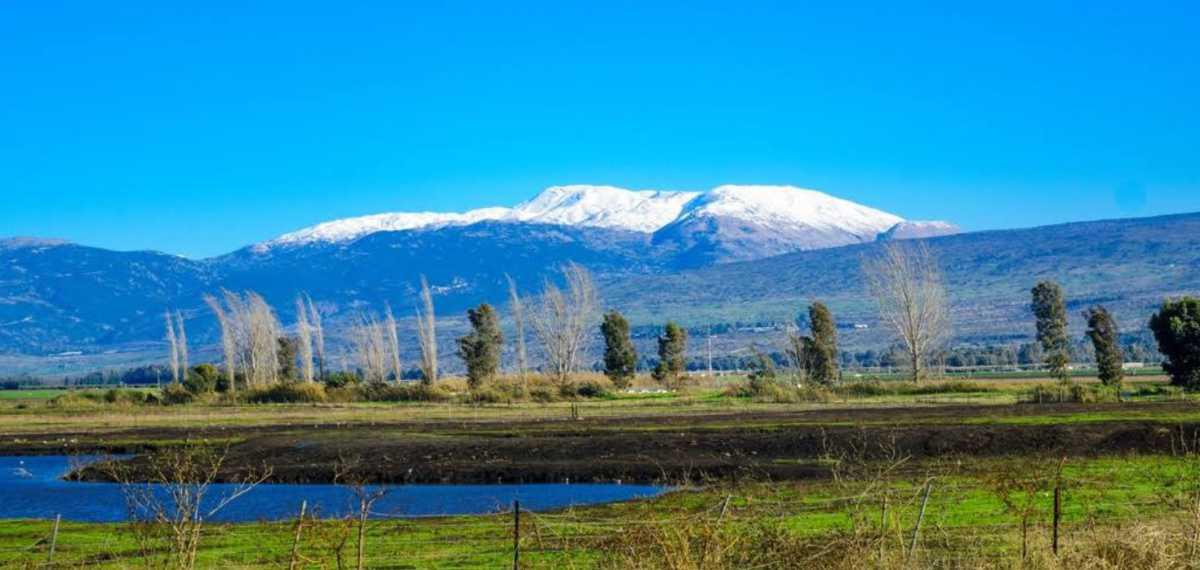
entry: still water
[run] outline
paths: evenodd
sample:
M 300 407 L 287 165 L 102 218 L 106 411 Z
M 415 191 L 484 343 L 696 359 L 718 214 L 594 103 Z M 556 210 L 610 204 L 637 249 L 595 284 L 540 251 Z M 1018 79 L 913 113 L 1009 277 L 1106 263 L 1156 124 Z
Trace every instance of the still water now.
M 376 518 L 493 513 L 510 509 L 514 500 L 520 500 L 523 509 L 540 510 L 620 501 L 657 496 L 668 488 L 647 485 L 591 484 L 515 484 L 511 485 L 396 485 L 372 487 L 388 491 L 372 508 Z M 118 484 L 64 481 L 63 477 L 71 470 L 71 458 L 64 456 L 0 456 L 0 519 L 49 518 L 60 515 L 66 520 L 86 522 L 114 522 L 127 520 L 128 512 L 122 487 Z M 307 501 L 309 510 L 323 517 L 337 517 L 357 512 L 357 497 L 350 489 L 326 484 L 262 484 L 237 499 L 210 519 L 225 522 L 238 522 L 295 518 L 302 501 Z M 214 484 L 209 490 L 205 502 L 214 504 L 233 490 L 231 485 Z

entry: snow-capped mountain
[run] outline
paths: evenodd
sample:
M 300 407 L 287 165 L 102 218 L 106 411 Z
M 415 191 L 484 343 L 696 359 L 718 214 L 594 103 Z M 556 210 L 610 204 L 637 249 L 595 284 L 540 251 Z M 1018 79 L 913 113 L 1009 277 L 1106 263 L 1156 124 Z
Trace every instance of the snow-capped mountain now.
M 791 251 L 869 242 L 906 220 L 900 217 L 817 191 L 790 186 L 726 185 L 704 192 L 631 190 L 610 186 L 570 185 L 547 188 L 533 199 L 511 208 L 493 207 L 458 213 L 388 213 L 327 222 L 256 245 L 254 251 L 263 252 L 282 247 L 347 243 L 377 232 L 436 229 L 451 226 L 466 226 L 485 221 L 613 229 L 654 235 L 654 243 L 660 246 L 675 244 L 685 250 L 702 249 L 701 259 L 710 262 L 758 258 Z
M 331 221 L 284 235 L 256 246 L 261 251 L 282 246 L 296 246 L 317 243 L 344 243 L 376 232 L 424 229 L 468 225 L 483 221 L 496 221 L 606 228 L 651 233 L 678 217 L 684 204 L 700 194 L 695 192 L 634 191 L 610 186 L 568 185 L 548 188 L 535 197 L 512 208 L 492 207 L 473 210 L 462 213 L 386 213 Z
M 652 233 L 678 217 L 687 203 L 701 194 L 696 192 L 635 191 L 609 186 L 570 185 L 548 188 L 533 199 L 516 206 L 504 219 L 512 221 L 607 228 Z

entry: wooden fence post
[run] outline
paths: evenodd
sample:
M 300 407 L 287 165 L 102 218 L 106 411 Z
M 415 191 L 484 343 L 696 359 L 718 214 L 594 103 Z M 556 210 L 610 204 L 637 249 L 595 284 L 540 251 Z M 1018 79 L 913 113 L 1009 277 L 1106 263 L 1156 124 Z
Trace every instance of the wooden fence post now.
M 1052 551 L 1056 557 L 1059 552 L 1059 544 L 1061 513 L 1061 482 L 1056 481 L 1053 499 L 1053 522 Z
M 61 514 L 57 514 L 55 520 L 51 534 L 47 565 L 49 566 L 53 565 L 56 548 L 57 539 L 61 520 Z
M 299 545 L 303 523 L 306 512 L 306 506 L 307 502 L 305 499 L 302 503 L 298 519 L 297 520 L 291 552 L 289 567 L 289 570 L 295 570 L 297 566 L 299 557 L 298 554 Z
M 519 500 L 513 500 L 514 531 L 513 556 L 513 570 L 519 570 L 520 566 L 520 505 Z
M 914 527 L 908 551 L 905 558 L 906 562 L 910 560 L 915 550 L 926 509 L 931 490 L 932 482 L 931 478 L 925 485 L 923 497 L 920 508 L 918 518 Z

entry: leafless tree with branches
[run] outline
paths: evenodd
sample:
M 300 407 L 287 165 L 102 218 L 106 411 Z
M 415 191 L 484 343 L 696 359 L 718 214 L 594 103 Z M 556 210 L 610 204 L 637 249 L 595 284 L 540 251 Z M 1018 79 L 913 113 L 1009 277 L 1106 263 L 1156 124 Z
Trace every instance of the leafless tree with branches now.
M 923 241 L 908 245 L 890 241 L 876 257 L 863 259 L 863 271 L 871 292 L 877 301 L 882 322 L 890 328 L 904 346 L 913 382 L 918 381 L 927 375 L 927 369 L 931 358 L 948 336 L 950 323 L 947 296 L 942 274 L 934 255 Z
M 131 525 L 146 557 L 161 553 L 165 555 L 164 565 L 188 570 L 195 567 L 195 560 L 206 522 L 268 478 L 272 471 L 266 467 L 233 476 L 229 488 L 218 496 L 209 493 L 220 475 L 228 452 L 228 447 L 215 447 L 206 443 L 188 441 L 181 445 L 171 447 L 155 452 L 143 462 L 105 461 L 98 466 L 108 477 L 120 484 L 125 498 Z
M 169 354 L 169 363 L 172 379 L 172 383 L 176 383 L 180 381 L 179 358 L 179 342 L 177 337 L 172 314 L 169 310 L 164 313 L 166 332 L 166 339 L 168 344 Z
M 175 336 L 178 346 L 179 359 L 181 368 L 180 376 L 180 380 L 186 380 L 190 365 L 189 360 L 188 341 L 182 313 L 178 309 L 175 313 L 176 331 Z
M 312 337 L 314 344 L 314 350 L 317 360 L 318 378 L 325 378 L 326 355 L 325 346 L 325 338 L 321 315 L 317 307 L 309 295 L 305 294 L 305 298 L 308 311 L 308 321 L 312 331 Z
M 220 300 L 213 295 L 205 294 L 204 301 L 213 312 L 218 322 L 221 335 L 221 343 L 224 361 L 226 379 L 230 392 L 236 392 L 235 384 L 237 365 L 237 335 L 232 322 Z
M 527 384 L 528 365 L 526 343 L 526 319 L 524 302 L 519 293 L 515 280 L 510 275 L 505 275 L 508 285 L 510 308 L 513 318 L 515 329 L 515 344 L 517 371 L 522 382 Z
M 385 381 L 388 369 L 387 344 L 385 337 L 385 326 L 373 315 L 363 313 L 358 317 L 358 321 L 351 331 L 351 346 L 354 360 L 366 381 L 370 383 L 380 383 Z
M 279 381 L 278 342 L 281 332 L 281 326 L 273 310 L 261 295 L 249 290 L 241 294 L 226 290 L 222 290 L 222 301 L 207 295 L 205 299 L 216 315 L 222 327 L 222 345 L 226 352 L 227 368 L 231 383 L 235 377 L 232 371 L 236 368 L 244 371 L 247 384 L 253 386 L 269 385 Z
M 432 294 L 427 279 L 422 274 L 421 279 L 421 295 L 422 307 L 417 308 L 417 325 L 419 346 L 421 359 L 420 366 L 423 376 L 422 382 L 427 385 L 435 383 L 438 377 L 438 356 L 436 332 L 436 324 Z
M 296 326 L 301 372 L 303 380 L 310 383 L 314 381 L 314 370 L 312 337 L 313 329 L 309 322 L 307 306 L 302 295 L 296 298 L 296 308 L 297 322 Z
M 544 349 L 547 370 L 561 389 L 570 384 L 570 375 L 577 370 L 584 353 L 593 318 L 597 314 L 598 300 L 596 290 L 590 272 L 572 261 L 562 268 L 564 289 L 547 279 L 537 307 L 531 314 L 531 324 Z
M 387 346 L 388 358 L 395 381 L 399 382 L 402 378 L 402 374 L 398 330 L 397 323 L 389 303 L 385 307 L 385 315 L 383 325 Z

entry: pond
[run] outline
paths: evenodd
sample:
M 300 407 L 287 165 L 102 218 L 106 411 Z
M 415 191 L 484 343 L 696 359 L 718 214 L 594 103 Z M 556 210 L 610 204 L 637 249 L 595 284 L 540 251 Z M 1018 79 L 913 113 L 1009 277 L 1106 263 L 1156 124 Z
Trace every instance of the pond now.
M 653 497 L 668 491 L 666 487 L 645 485 L 605 484 L 499 484 L 495 485 L 401 485 L 373 486 L 370 490 L 387 490 L 372 508 L 373 518 L 482 514 L 510 510 L 513 500 L 520 500 L 522 509 L 536 511 Z M 119 484 L 66 481 L 62 478 L 72 469 L 72 458 L 65 456 L 0 456 L 0 519 L 53 518 L 60 514 L 64 520 L 87 522 L 120 522 L 128 519 L 124 490 Z M 328 519 L 357 512 L 357 497 L 351 489 L 327 484 L 262 484 L 238 498 L 210 519 L 223 522 L 240 522 L 289 519 L 296 516 L 303 501 L 307 501 L 309 512 Z M 205 503 L 214 503 L 231 492 L 234 485 L 216 484 L 209 489 Z M 82 458 L 73 458 L 76 465 Z

